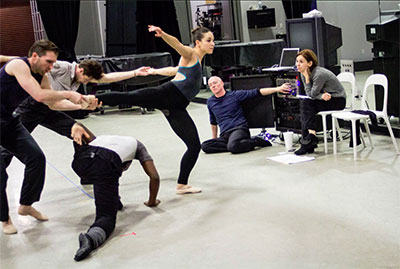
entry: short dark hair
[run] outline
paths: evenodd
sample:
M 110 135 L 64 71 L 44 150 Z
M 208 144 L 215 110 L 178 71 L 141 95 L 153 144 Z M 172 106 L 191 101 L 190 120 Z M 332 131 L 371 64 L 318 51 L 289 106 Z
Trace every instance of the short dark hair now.
M 311 62 L 313 63 L 312 66 L 310 68 L 310 72 L 312 72 L 317 65 L 318 67 L 318 59 L 316 55 L 312 50 L 308 49 L 305 49 L 301 51 L 296 55 L 296 58 L 301 55 L 302 56 L 304 57 L 307 62 L 313 61 Z
M 84 70 L 83 74 L 91 78 L 98 80 L 102 78 L 104 73 L 103 69 L 100 63 L 90 59 L 87 59 L 80 62 L 79 65 Z
M 206 27 L 197 27 L 191 31 L 192 41 L 195 45 L 196 40 L 201 41 L 204 36 L 205 33 L 211 32 L 211 30 Z
M 35 42 L 33 44 L 29 50 L 28 55 L 30 58 L 35 51 L 39 56 L 40 57 L 46 54 L 46 52 L 51 51 L 55 53 L 58 56 L 60 49 L 52 42 L 51 41 L 42 39 Z

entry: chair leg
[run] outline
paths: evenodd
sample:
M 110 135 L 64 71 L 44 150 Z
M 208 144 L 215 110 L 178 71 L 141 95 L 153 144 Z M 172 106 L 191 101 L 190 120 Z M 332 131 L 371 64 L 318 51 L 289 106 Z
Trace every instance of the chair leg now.
M 325 154 L 329 153 L 328 152 L 327 137 L 327 132 L 326 119 L 326 115 L 324 115 L 326 114 L 322 115 L 323 131 L 324 139 L 324 144 Z
M 333 147 L 334 155 L 338 154 L 337 153 L 337 143 L 336 138 L 337 140 L 336 135 L 336 126 L 337 118 L 335 118 L 332 114 L 332 123 L 333 139 Z
M 352 120 L 352 131 L 353 147 L 354 161 L 358 160 L 357 159 L 357 149 L 356 132 L 356 120 Z
M 392 130 L 390 122 L 388 118 L 389 117 L 384 117 L 385 122 L 387 126 L 389 132 L 394 146 L 397 154 L 399 155 L 400 154 L 397 143 Z
M 340 126 L 337 118 L 335 118 L 337 129 L 337 131 L 339 135 L 339 140 L 342 141 L 343 141 L 343 139 Z
M 366 143 L 364 138 L 364 134 L 362 130 L 361 129 L 360 127 L 360 138 L 365 149 L 366 146 L 367 148 Z
M 364 124 L 369 140 L 371 147 L 371 148 L 375 147 L 373 145 L 371 133 L 369 127 L 367 120 L 364 120 Z

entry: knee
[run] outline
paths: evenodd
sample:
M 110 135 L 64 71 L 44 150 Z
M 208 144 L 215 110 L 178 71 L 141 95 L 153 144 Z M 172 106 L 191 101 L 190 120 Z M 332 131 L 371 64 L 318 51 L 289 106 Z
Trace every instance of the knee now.
M 245 152 L 240 146 L 240 144 L 236 143 L 230 143 L 232 144 L 228 144 L 227 148 L 229 152 L 231 152 L 233 154 L 237 154 Z
M 192 154 L 196 154 L 197 154 L 197 156 L 202 148 L 201 144 L 199 143 L 201 142 L 196 142 L 198 143 L 194 143 L 188 147 L 188 149 Z
M 205 143 L 204 141 L 201 145 L 201 149 L 204 150 L 202 151 L 208 154 L 211 153 L 209 142 L 208 144 L 206 140 Z
M 27 164 L 34 164 L 40 166 L 45 166 L 46 160 L 44 153 L 39 149 L 31 153 L 27 158 Z

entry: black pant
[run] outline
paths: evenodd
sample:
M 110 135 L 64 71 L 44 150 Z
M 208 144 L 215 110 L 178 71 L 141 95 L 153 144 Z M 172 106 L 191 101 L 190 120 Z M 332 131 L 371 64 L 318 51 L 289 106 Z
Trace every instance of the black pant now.
M 317 118 L 316 114 L 321 111 L 336 110 L 341 110 L 345 108 L 346 102 L 346 98 L 332 98 L 328 101 L 309 99 L 302 99 L 300 102 L 301 121 L 302 131 L 303 136 L 306 136 L 308 134 L 308 130 L 317 130 Z
M 71 139 L 71 129 L 76 121 L 65 113 L 58 111 L 51 110 L 48 106 L 42 103 L 35 101 L 32 97 L 28 97 L 20 104 L 16 110 L 16 113 L 19 114 L 21 122 L 30 134 L 39 124 L 61 135 Z M 4 160 L 5 167 L 8 167 L 11 162 L 13 155 L 3 148 L 1 148 L 1 155 L 3 156 Z
M 34 202 L 39 201 L 41 193 L 43 189 L 45 177 L 45 171 L 46 161 L 43 152 L 30 134 L 20 122 L 18 117 L 12 117 L 14 118 L 1 119 L 1 130 L 0 134 L 1 146 L 3 147 L 17 157 L 25 166 L 25 170 L 23 183 L 20 198 L 20 205 L 32 205 Z M 1 188 L 0 192 L 0 221 L 8 221 L 9 211 L 6 189 L 8 176 L 6 172 L 6 165 L 2 155 L 1 157 L 0 167 L 1 173 L 0 184 Z
M 241 153 L 248 152 L 254 149 L 256 145 L 256 141 L 250 137 L 250 133 L 248 127 L 240 127 L 228 131 L 222 134 L 219 138 L 206 140 L 201 145 L 202 150 L 206 153 L 218 153 L 222 152 Z
M 119 156 L 114 152 L 104 148 L 84 145 L 86 146 L 79 147 L 75 144 L 76 151 L 72 165 L 73 170 L 83 179 L 88 182 L 92 182 L 94 191 L 96 212 L 96 217 L 94 222 L 89 229 L 93 227 L 98 227 L 104 230 L 108 239 L 115 227 L 120 198 L 118 189 L 119 185 L 118 181 L 122 173 L 122 163 Z
M 96 97 L 106 105 L 115 106 L 120 104 L 133 105 L 144 107 L 151 107 L 159 109 L 163 112 L 170 125 L 173 130 L 188 147 L 181 160 L 180 169 L 180 173 L 178 179 L 178 184 L 187 184 L 189 175 L 193 168 L 197 160 L 201 148 L 200 141 L 197 129 L 192 119 L 186 109 L 189 103 L 189 102 L 171 81 L 156 87 L 150 87 L 129 92 L 113 92 L 96 95 Z

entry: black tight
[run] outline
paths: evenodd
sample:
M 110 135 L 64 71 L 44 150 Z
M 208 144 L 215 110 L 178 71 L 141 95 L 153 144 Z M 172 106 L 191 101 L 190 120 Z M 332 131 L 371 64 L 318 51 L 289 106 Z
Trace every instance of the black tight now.
M 15 118 L 8 121 L 1 121 L 1 131 L 0 135 L 1 139 L 1 146 L 8 150 L 18 158 L 25 166 L 24 178 L 21 191 L 20 200 L 20 205 L 31 205 L 35 202 L 40 200 L 41 193 L 43 189 L 45 178 L 46 162 L 44 154 L 29 132 L 23 127 L 18 118 Z M 3 156 L 1 156 L 0 171 L 0 221 L 8 221 L 9 209 L 6 191 L 7 181 L 8 177 L 6 171 L 6 165 Z
M 95 95 L 103 104 L 113 106 L 122 104 L 156 108 L 162 110 L 172 129 L 185 144 L 188 148 L 181 159 L 180 170 L 178 181 L 179 184 L 187 184 L 189 175 L 193 168 L 197 160 L 201 148 L 199 136 L 195 124 L 186 110 L 189 102 L 180 92 L 172 82 L 168 82 L 159 86 L 146 88 L 128 92 L 114 92 Z
M 304 99 L 300 101 L 301 122 L 302 128 L 302 132 L 303 136 L 307 135 L 309 129 L 316 130 L 317 126 L 317 118 L 316 114 L 321 111 L 337 110 L 341 110 L 345 108 L 346 102 L 346 98 L 332 98 L 328 101 L 309 99 Z

